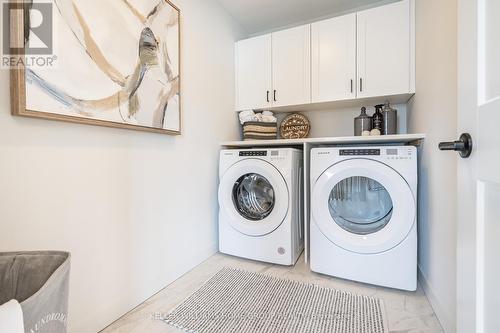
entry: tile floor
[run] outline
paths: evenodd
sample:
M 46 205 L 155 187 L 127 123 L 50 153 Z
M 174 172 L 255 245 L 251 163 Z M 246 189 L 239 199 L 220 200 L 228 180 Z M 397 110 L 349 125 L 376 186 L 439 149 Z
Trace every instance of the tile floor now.
M 165 314 L 196 290 L 222 267 L 232 267 L 315 284 L 321 286 L 352 292 L 363 295 L 382 298 L 385 302 L 388 313 L 389 327 L 391 333 L 437 333 L 443 331 L 425 295 L 420 287 L 416 292 L 407 292 L 357 283 L 318 274 L 311 272 L 301 256 L 295 267 L 286 267 L 242 259 L 221 254 L 216 254 L 177 280 L 105 329 L 100 333 L 179 333 L 183 332 L 168 325 L 161 321 L 154 319 L 156 313 Z

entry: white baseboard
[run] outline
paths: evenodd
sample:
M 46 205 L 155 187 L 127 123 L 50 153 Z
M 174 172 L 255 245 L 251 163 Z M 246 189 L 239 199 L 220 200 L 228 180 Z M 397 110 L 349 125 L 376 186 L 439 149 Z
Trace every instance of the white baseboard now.
M 456 333 L 456 322 L 451 318 L 455 317 L 451 314 L 450 314 L 448 309 L 441 304 L 433 290 L 427 279 L 419 267 L 418 268 L 418 280 L 424 291 L 437 317 L 442 327 L 446 333 Z

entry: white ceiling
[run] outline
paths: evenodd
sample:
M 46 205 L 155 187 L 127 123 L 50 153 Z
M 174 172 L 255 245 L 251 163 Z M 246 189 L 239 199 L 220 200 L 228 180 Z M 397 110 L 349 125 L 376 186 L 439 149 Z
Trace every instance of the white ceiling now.
M 250 35 L 256 34 L 311 21 L 318 18 L 333 16 L 337 13 L 344 13 L 376 3 L 381 2 L 381 0 L 218 0 L 245 30 Z

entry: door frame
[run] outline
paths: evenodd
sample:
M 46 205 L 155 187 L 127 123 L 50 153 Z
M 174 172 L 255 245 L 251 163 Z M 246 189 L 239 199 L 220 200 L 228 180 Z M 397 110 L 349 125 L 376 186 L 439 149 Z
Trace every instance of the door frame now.
M 478 263 L 477 258 L 477 230 L 476 226 L 477 216 L 477 159 L 476 146 L 469 159 L 461 159 L 457 157 L 457 200 L 458 204 L 457 211 L 457 314 L 456 324 L 457 332 L 469 333 L 477 331 L 477 283 L 476 268 Z M 457 125 L 457 137 L 462 133 L 470 133 L 473 138 L 478 138 L 477 134 L 478 80 L 478 15 L 479 11 L 478 0 L 458 0 L 458 30 L 457 34 L 458 40 L 458 102 Z

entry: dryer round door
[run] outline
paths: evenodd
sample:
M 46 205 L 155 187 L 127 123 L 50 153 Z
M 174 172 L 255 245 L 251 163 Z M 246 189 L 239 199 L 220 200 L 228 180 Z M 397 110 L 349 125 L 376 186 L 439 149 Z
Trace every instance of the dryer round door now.
M 218 195 L 220 207 L 229 218 L 229 222 L 234 229 L 241 233 L 251 236 L 262 236 L 271 233 L 281 225 L 287 215 L 289 202 L 289 193 L 287 185 L 283 177 L 277 169 L 268 162 L 258 159 L 246 159 L 236 163 L 229 168 L 221 178 Z
M 312 199 L 312 213 L 316 224 L 321 231 L 330 241 L 348 251 L 366 254 L 380 253 L 391 249 L 396 246 L 406 238 L 415 222 L 416 216 L 416 206 L 414 196 L 408 184 L 400 174 L 390 167 L 380 162 L 367 159 L 350 159 L 331 166 L 318 178 L 314 185 Z

